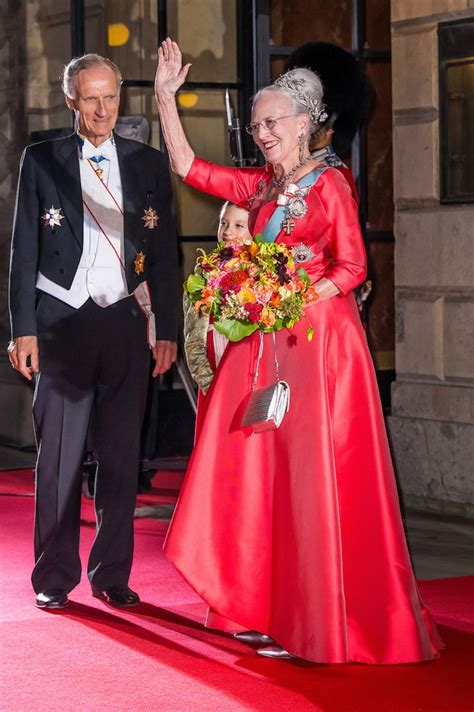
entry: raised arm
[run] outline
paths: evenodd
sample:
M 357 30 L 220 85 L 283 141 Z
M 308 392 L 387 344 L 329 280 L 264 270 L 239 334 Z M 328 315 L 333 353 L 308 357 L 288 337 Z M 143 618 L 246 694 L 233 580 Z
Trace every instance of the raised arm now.
M 177 43 L 167 38 L 158 49 L 158 63 L 155 80 L 155 93 L 163 135 L 168 149 L 171 167 L 174 173 L 184 178 L 188 173 L 194 158 L 194 153 L 185 135 L 177 109 L 175 96 L 180 87 L 184 84 L 191 65 L 182 66 L 182 55 Z

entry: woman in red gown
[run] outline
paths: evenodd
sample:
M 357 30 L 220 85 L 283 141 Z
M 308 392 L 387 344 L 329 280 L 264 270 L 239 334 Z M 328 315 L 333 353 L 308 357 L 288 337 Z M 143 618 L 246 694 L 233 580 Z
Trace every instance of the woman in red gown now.
M 207 396 L 207 405 L 165 547 L 166 555 L 210 607 L 209 626 L 231 631 L 253 630 L 269 637 L 279 645 L 258 651 L 277 658 L 290 654 L 314 662 L 402 663 L 433 659 L 443 642 L 419 596 L 405 540 L 393 472 L 374 371 L 352 290 L 364 279 L 366 262 L 355 202 L 343 174 L 327 167 L 304 197 L 305 215 L 293 215 L 286 231 L 280 225 L 276 240 L 296 248 L 320 298 L 306 310 L 307 316 L 292 329 L 276 332 L 276 343 L 281 377 L 291 385 L 291 407 L 279 429 L 257 434 L 240 426 L 241 407 L 251 388 L 259 342 L 258 333 L 227 347 Z M 258 94 L 253 103 L 251 131 L 268 164 L 265 168 L 237 169 L 218 166 L 195 157 L 179 122 L 174 95 L 185 79 L 190 65 L 182 67 L 179 47 L 168 38 L 160 48 L 156 84 L 157 101 L 173 170 L 197 189 L 251 208 L 250 224 L 253 235 L 263 232 L 276 208 L 277 197 L 314 171 L 316 163 L 308 155 L 307 141 L 323 111 L 320 80 L 310 70 L 295 70 Z M 258 385 L 275 382 L 272 337 L 266 335 Z M 308 320 L 315 329 L 313 341 L 307 340 Z

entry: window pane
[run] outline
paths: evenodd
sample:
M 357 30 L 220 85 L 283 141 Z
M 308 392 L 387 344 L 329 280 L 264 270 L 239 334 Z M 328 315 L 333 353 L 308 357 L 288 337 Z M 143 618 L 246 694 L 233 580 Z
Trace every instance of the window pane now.
M 446 68 L 446 114 L 445 131 L 447 152 L 446 169 L 446 187 L 447 197 L 467 198 L 474 199 L 474 62 L 470 61 L 462 63 L 456 63 Z
M 285 0 L 273 0 L 271 14 L 271 37 L 274 44 L 278 46 L 299 46 L 305 42 L 317 40 L 335 43 L 343 47 L 351 48 L 351 0 L 321 0 L 311 3 L 290 3 Z
M 28 3 L 26 19 L 27 24 L 28 86 L 26 101 L 28 116 L 28 132 L 36 131 L 72 127 L 71 115 L 65 104 L 61 86 L 60 78 L 64 65 L 69 61 L 71 52 L 70 37 L 70 16 L 68 0 L 51 1 L 43 3 Z
M 367 123 L 367 153 L 368 175 L 368 227 L 374 229 L 393 229 L 393 193 L 392 160 L 391 67 L 389 63 L 369 63 L 366 68 L 368 76 L 374 90 L 373 104 Z
M 471 18 L 454 23 L 440 24 L 438 29 L 440 72 L 440 132 L 441 154 L 441 202 L 474 202 L 474 60 L 473 56 L 474 36 L 474 20 Z
M 190 81 L 223 82 L 237 82 L 237 76 L 236 0 L 178 0 L 168 3 L 168 35 L 178 42 L 183 53 L 185 62 L 192 62 L 192 67 L 190 77 Z
M 233 165 L 230 156 L 223 90 L 203 90 L 191 94 L 186 92 L 185 96 L 187 107 L 180 105 L 181 118 L 188 138 L 196 154 L 208 160 L 227 165 Z M 217 217 L 223 201 L 218 200 L 199 192 L 177 179 L 175 192 L 177 205 L 178 231 L 181 236 L 213 236 L 217 228 Z M 177 99 L 183 103 L 183 95 Z M 236 105 L 235 94 L 232 99 Z M 193 106 L 189 106 L 194 101 Z
M 381 50 L 390 51 L 391 47 L 390 1 L 391 0 L 365 0 L 366 37 L 367 47 L 372 50 Z
M 133 3 L 132 10 L 129 0 L 116 0 L 112 3 L 104 0 L 100 2 L 90 2 L 86 10 L 86 51 L 99 53 L 112 59 L 119 67 L 124 78 L 128 80 L 152 80 L 155 72 L 158 29 L 157 24 L 157 0 L 140 1 Z

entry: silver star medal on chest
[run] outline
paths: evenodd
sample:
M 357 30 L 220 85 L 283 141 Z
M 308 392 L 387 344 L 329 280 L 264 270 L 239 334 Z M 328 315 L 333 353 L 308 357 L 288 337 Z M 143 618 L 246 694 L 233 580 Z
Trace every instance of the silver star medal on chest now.
M 292 253 L 294 261 L 299 264 L 309 261 L 316 257 L 316 255 L 310 246 L 305 245 L 304 243 L 300 243 L 300 244 L 291 248 Z
M 159 217 L 155 209 L 150 206 L 148 209 L 144 209 L 144 214 L 141 219 L 144 221 L 144 227 L 149 229 L 153 229 L 157 227 L 159 219 Z
M 65 218 L 61 213 L 61 208 L 55 208 L 52 205 L 51 208 L 47 209 L 42 217 L 44 222 L 44 226 L 46 227 L 48 226 L 54 230 L 56 226 L 61 226 L 61 220 Z
M 306 213 L 308 208 L 305 199 L 310 190 L 309 186 L 301 188 L 295 184 L 289 184 L 284 193 L 279 193 L 277 200 L 277 204 L 281 206 L 285 206 L 285 218 L 282 223 L 282 229 L 284 229 L 286 235 L 290 235 L 295 226 L 295 221 L 303 217 Z

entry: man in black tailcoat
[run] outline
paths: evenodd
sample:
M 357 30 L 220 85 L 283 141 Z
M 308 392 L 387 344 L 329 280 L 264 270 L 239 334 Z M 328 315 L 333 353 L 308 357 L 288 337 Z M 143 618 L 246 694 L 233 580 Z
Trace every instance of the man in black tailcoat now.
M 82 464 L 89 423 L 99 464 L 95 496 L 97 528 L 87 567 L 93 595 L 115 606 L 137 605 L 140 597 L 128 587 L 133 553 L 133 516 L 137 484 L 140 436 L 148 379 L 149 347 L 156 362 L 153 376 L 168 370 L 176 356 L 177 236 L 171 211 L 172 197 L 168 167 L 162 153 L 140 143 L 117 136 L 113 131 L 119 109 L 121 74 L 111 61 L 94 54 L 72 60 L 64 69 L 63 88 L 68 107 L 76 113 L 76 134 L 26 147 L 22 158 L 13 230 L 10 281 L 10 305 L 12 336 L 8 351 L 12 366 L 30 381 L 35 373 L 36 383 L 33 412 L 38 449 L 36 476 L 35 563 L 32 578 L 37 607 L 55 609 L 66 607 L 69 593 L 80 581 L 79 535 Z

